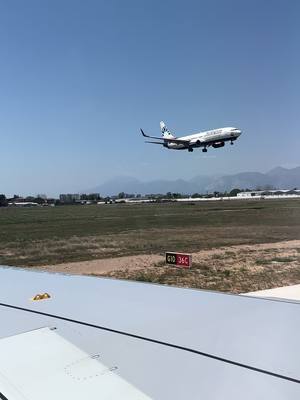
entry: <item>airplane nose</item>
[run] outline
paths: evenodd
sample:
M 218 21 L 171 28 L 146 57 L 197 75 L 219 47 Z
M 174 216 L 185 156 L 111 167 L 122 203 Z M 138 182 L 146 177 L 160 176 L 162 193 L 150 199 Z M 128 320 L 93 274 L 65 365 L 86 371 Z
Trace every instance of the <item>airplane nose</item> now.
M 235 133 L 239 136 L 241 135 L 242 131 L 237 129 L 236 131 L 235 129 Z

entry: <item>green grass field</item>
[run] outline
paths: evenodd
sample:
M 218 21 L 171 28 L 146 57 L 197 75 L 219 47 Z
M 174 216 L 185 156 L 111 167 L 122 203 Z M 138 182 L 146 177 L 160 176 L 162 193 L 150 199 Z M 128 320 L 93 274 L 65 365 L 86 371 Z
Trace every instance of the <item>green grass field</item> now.
M 43 208 L 0 208 L 0 263 L 8 265 L 29 266 L 48 264 L 145 253 L 159 253 L 169 250 L 192 252 L 207 248 L 236 244 L 270 242 L 295 239 L 300 239 L 300 202 L 296 200 L 282 200 L 240 201 L 204 202 L 191 204 L 175 203 L 129 205 L 125 204 L 115 205 L 67 206 Z

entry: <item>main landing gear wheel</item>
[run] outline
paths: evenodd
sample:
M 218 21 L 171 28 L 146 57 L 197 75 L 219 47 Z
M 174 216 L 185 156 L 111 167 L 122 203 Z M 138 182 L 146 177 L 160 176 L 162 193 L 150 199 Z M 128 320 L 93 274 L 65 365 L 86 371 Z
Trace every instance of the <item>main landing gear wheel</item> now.
M 190 152 L 193 152 L 193 148 L 188 148 L 189 153 Z
M 207 148 L 203 148 L 202 151 L 203 152 L 207 152 Z
M 232 140 L 230 143 L 232 146 L 234 144 Z

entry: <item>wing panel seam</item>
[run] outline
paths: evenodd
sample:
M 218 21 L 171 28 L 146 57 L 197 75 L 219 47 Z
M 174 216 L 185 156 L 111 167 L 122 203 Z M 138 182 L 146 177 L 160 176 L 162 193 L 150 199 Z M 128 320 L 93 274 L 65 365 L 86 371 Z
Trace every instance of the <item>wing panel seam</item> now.
M 146 337 L 128 332 L 123 331 L 111 328 L 90 323 L 69 318 L 53 314 L 43 312 L 9 304 L 4 303 L 0 303 L 0 306 L 8 308 L 27 312 L 48 317 L 89 327 L 121 335 L 148 342 L 153 343 L 180 350 L 195 354 L 218 361 L 260 373 L 291 382 L 295 383 L 300 384 L 300 380 L 299 379 L 284 375 L 260 368 L 228 359 L 212 354 L 201 351 L 183 346 Z

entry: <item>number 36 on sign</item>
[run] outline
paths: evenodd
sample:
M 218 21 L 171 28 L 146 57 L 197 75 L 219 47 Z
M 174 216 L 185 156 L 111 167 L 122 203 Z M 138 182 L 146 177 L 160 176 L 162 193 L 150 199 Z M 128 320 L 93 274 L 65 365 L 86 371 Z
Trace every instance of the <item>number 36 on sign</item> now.
M 170 252 L 166 252 L 166 263 L 168 264 L 175 265 L 179 267 L 186 268 L 190 268 L 192 264 L 192 256 L 189 254 L 178 253 Z

